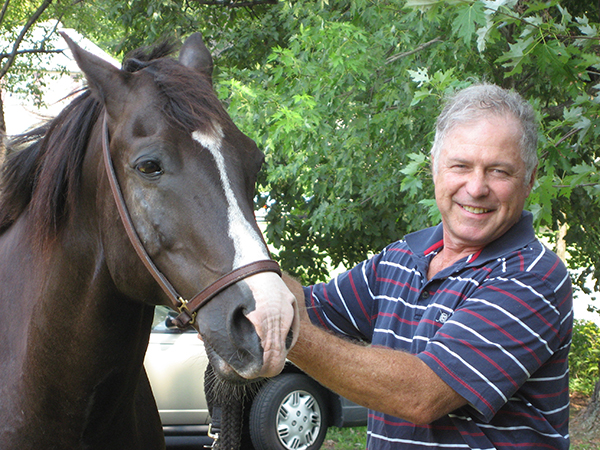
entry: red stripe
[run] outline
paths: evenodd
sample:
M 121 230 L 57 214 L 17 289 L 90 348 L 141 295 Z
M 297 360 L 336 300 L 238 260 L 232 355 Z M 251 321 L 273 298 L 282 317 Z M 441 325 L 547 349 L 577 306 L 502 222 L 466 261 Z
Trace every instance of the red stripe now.
M 542 399 L 543 398 L 549 398 L 561 396 L 564 393 L 569 391 L 569 389 L 567 386 L 566 388 L 558 392 L 552 393 L 535 395 L 531 395 L 532 398 Z
M 397 286 L 402 287 L 408 287 L 411 291 L 418 292 L 419 292 L 419 289 L 414 288 L 410 283 L 405 283 L 396 281 L 396 280 L 385 278 L 381 278 L 377 277 L 375 281 L 387 283 Z
M 471 263 L 475 261 L 480 255 L 483 250 L 484 249 L 480 249 L 479 251 L 472 255 L 473 256 L 469 259 L 469 263 Z
M 329 328 L 325 323 L 323 319 L 319 313 L 319 309 L 317 308 L 314 300 L 313 291 L 314 287 L 310 287 L 310 294 L 311 304 L 313 312 L 317 318 L 324 329 L 329 329 Z M 325 293 L 326 296 L 326 289 L 322 289 Z
M 372 320 L 372 319 L 368 314 L 365 308 L 363 303 L 360 298 L 357 291 L 353 277 L 351 272 L 348 272 L 349 277 L 354 295 L 365 317 L 368 321 L 371 326 Z
M 520 271 L 524 271 L 524 258 L 521 251 L 519 251 L 518 254 L 520 262 Z
M 533 308 L 527 303 L 523 301 L 518 297 L 510 293 L 495 286 L 491 285 L 486 287 L 490 289 L 503 294 L 507 296 L 516 301 L 538 317 L 544 324 L 552 330 L 552 332 L 558 335 L 558 330 L 555 329 L 553 325 L 548 322 L 537 310 Z
M 449 375 L 456 381 L 473 394 L 484 404 L 488 407 L 488 409 L 494 413 L 496 412 L 495 410 L 489 402 L 463 380 L 455 375 L 445 364 L 434 355 L 427 351 L 421 353 L 430 357 Z
M 527 346 L 521 341 L 517 339 L 495 323 L 482 316 L 479 314 L 467 309 L 463 310 L 483 321 L 494 328 L 499 331 L 507 337 L 514 342 L 518 343 L 523 348 L 529 352 L 535 359 L 541 366 L 542 362 L 539 358 L 534 351 Z
M 551 269 L 550 269 L 542 279 L 542 280 L 546 280 L 552 273 L 554 270 L 558 265 L 560 261 L 561 260 L 557 257 L 555 262 Z
M 424 251 L 424 255 L 427 255 L 432 252 L 442 247 L 443 245 L 443 239 L 434 244 Z
M 517 388 L 519 388 L 518 384 L 503 368 L 492 359 L 467 341 L 460 339 L 457 340 L 464 344 L 483 358 L 490 364 L 496 368 L 499 372 L 503 374 L 510 383 Z M 448 335 L 444 333 L 439 333 L 441 336 L 452 339 L 456 339 L 452 336 Z

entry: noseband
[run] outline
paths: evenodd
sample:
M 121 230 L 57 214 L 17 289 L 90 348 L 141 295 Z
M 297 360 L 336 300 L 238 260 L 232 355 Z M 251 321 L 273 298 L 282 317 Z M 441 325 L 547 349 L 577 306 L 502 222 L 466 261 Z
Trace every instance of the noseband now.
M 115 200 L 120 217 L 130 241 L 139 257 L 147 269 L 170 299 L 174 310 L 178 310 L 179 314 L 175 320 L 178 327 L 183 328 L 194 323 L 199 310 L 218 294 L 234 284 L 248 277 L 258 273 L 270 271 L 281 275 L 281 271 L 277 262 L 272 260 L 262 260 L 253 262 L 235 269 L 218 279 L 195 296 L 189 301 L 180 296 L 165 276 L 155 265 L 145 249 L 135 229 L 116 176 L 109 149 L 109 134 L 106 113 L 103 120 L 102 144 L 105 166 L 112 193 Z

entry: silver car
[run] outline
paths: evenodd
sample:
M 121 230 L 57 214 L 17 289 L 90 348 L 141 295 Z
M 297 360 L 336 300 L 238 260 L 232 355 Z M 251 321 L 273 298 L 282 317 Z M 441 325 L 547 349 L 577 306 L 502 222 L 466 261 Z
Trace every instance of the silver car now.
M 367 410 L 330 391 L 289 363 L 280 375 L 269 380 L 249 399 L 244 411 L 248 412 L 244 426 L 243 450 L 316 450 L 321 447 L 329 426 L 344 427 L 365 426 L 367 419 Z M 168 309 L 158 306 L 145 359 L 145 365 L 159 410 L 168 448 L 190 445 L 210 445 L 212 439 L 207 436 L 210 418 L 203 388 L 204 372 L 208 362 L 203 345 L 195 330 L 181 331 L 171 324 L 172 316 Z

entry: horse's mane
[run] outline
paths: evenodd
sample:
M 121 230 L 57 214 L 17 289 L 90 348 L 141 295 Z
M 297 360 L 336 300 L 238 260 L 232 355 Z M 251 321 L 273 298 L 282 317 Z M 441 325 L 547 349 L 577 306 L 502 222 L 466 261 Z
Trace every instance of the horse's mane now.
M 11 140 L 7 145 L 7 154 L 0 180 L 0 234 L 9 228 L 29 206 L 33 228 L 43 242 L 56 235 L 66 222 L 70 212 L 74 211 L 80 190 L 82 166 L 94 127 L 104 109 L 103 105 L 94 97 L 89 89 L 83 88 L 71 102 L 58 116 L 46 123 Z M 187 131 L 210 129 L 214 123 L 222 123 L 228 116 L 213 91 L 210 81 L 206 79 L 199 83 L 199 74 L 186 69 L 168 56 L 176 49 L 172 42 L 165 42 L 151 48 L 140 49 L 128 55 L 123 64 L 123 70 L 134 73 L 147 67 L 163 97 L 164 105 L 163 112 L 172 125 Z

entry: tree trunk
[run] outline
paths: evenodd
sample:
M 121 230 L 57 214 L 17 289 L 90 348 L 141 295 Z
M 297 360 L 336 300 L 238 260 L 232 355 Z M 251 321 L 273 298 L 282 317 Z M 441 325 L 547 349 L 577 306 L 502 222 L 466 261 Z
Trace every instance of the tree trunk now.
M 581 430 L 585 432 L 591 432 L 600 428 L 600 379 L 596 384 L 593 394 L 587 407 L 580 413 L 579 420 Z
M 3 164 L 6 153 L 6 144 L 5 140 L 6 136 L 6 127 L 4 111 L 4 105 L 2 96 L 3 92 L 0 89 L 0 168 Z

